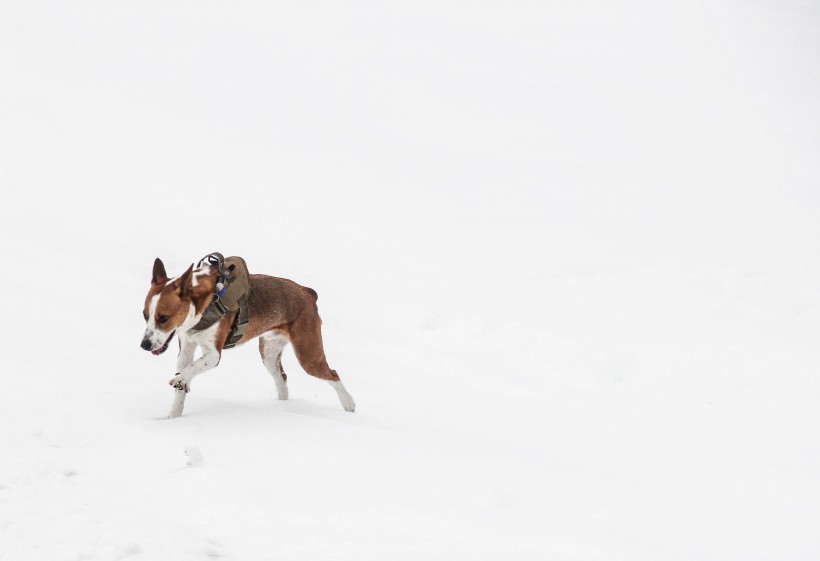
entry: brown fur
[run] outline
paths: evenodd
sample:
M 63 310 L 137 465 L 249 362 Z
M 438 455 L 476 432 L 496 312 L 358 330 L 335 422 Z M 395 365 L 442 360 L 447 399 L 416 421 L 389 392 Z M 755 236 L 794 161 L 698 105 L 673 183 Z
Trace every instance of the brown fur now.
M 337 381 L 340 377 L 328 366 L 324 352 L 321 331 L 321 320 L 316 303 L 315 292 L 287 279 L 258 274 L 250 276 L 251 291 L 249 301 L 249 323 L 244 336 L 238 343 L 242 344 L 267 332 L 278 332 L 284 334 L 290 341 L 300 364 L 307 373 L 321 379 Z M 264 345 L 264 340 L 260 340 L 260 353 Z

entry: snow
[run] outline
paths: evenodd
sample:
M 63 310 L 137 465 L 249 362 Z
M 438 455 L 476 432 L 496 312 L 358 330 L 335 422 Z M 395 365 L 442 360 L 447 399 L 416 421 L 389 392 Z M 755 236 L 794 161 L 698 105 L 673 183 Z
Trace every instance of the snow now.
M 816 351 L 820 328 L 820 72 L 819 7 L 803 0 L 469 2 L 60 2 L 35 1 L 0 5 L 0 173 L 5 280 L 0 414 L 0 560 L 532 559 L 591 560 L 815 560 L 820 554 L 820 357 Z M 356 413 L 343 412 L 332 386 L 303 374 L 290 349 L 283 355 L 291 399 L 281 402 L 253 344 L 227 351 L 219 367 L 195 379 L 182 418 L 168 421 L 175 353 L 155 357 L 141 350 L 142 309 L 154 258 L 160 256 L 173 276 L 210 251 L 244 255 L 251 270 L 290 278 L 318 290 L 327 358 L 357 402 Z

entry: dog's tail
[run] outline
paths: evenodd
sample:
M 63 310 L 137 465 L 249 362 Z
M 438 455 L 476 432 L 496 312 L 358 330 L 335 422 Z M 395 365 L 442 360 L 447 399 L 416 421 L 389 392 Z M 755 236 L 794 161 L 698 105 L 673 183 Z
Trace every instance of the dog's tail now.
M 306 291 L 313 297 L 314 301 L 318 301 L 318 294 L 316 291 L 311 288 L 307 287 L 303 287 L 305 291 Z

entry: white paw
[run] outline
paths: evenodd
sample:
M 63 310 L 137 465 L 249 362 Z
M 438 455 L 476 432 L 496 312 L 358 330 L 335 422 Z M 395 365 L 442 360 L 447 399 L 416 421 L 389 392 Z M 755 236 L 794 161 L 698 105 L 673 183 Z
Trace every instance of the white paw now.
M 355 412 L 355 403 L 351 395 L 347 391 L 341 381 L 337 380 L 338 381 L 330 381 L 330 384 L 336 391 L 341 404 L 344 410 L 350 412 Z
M 345 411 L 350 412 L 355 412 L 355 403 L 352 397 L 348 394 L 340 397 L 340 401 L 342 406 Z
M 190 380 L 183 376 L 178 374 L 173 378 L 169 381 L 169 385 L 171 385 L 174 389 L 188 393 L 190 390 L 190 385 L 189 387 Z

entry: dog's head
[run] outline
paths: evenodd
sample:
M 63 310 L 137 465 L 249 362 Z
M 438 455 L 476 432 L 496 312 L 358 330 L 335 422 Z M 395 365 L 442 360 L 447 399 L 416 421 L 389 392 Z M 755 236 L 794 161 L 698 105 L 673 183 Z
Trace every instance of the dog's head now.
M 144 350 L 150 351 L 156 356 L 166 351 L 170 342 L 178 328 L 195 315 L 195 308 L 192 298 L 192 278 L 193 264 L 181 276 L 175 279 L 168 279 L 163 262 L 158 257 L 154 263 L 150 288 L 145 301 L 143 315 L 146 321 L 146 327 L 141 346 Z

